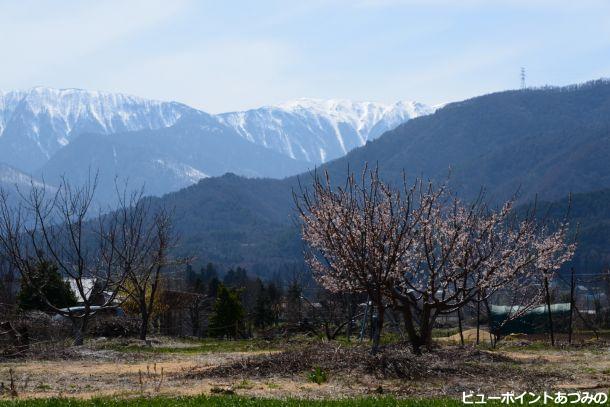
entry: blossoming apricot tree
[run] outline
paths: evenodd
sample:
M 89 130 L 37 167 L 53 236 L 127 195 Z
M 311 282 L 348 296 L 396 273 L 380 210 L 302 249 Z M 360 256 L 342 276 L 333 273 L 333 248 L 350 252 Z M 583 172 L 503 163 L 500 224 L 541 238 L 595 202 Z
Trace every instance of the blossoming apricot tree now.
M 575 245 L 566 241 L 567 222 L 552 228 L 530 215 L 520 219 L 513 209 L 513 202 L 508 202 L 499 210 L 491 210 L 480 198 L 468 206 L 450 194 L 445 186 L 436 187 L 419 182 L 409 185 L 405 181 L 400 189 L 381 182 L 377 169 L 364 172 L 359 181 L 351 173 L 343 187 L 332 187 L 327 173 L 324 181 L 315 176 L 312 193 L 302 189 L 295 199 L 302 224 L 303 239 L 308 243 L 307 261 L 320 285 L 332 291 L 366 292 L 378 313 L 378 324 L 372 350 L 377 350 L 385 309 L 389 305 L 403 314 L 406 329 L 415 352 L 419 352 L 422 346 L 430 347 L 432 329 L 438 316 L 455 312 L 470 302 L 482 300 L 503 289 L 525 290 L 529 304 L 538 304 L 542 291 L 530 289 L 554 272 L 573 255 Z

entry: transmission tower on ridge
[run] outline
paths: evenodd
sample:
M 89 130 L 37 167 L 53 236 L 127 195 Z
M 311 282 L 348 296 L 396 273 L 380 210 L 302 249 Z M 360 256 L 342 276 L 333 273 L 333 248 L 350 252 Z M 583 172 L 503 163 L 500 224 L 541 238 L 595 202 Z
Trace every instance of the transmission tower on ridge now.
M 521 83 L 521 89 L 525 89 L 526 87 L 526 77 L 525 68 L 523 67 L 521 67 L 520 75 Z

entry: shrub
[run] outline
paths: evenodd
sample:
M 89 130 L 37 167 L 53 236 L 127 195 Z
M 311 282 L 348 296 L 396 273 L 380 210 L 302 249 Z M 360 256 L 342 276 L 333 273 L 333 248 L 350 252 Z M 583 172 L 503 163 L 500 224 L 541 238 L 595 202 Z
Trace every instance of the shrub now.
M 327 375 L 325 371 L 323 371 L 320 367 L 316 367 L 309 373 L 308 377 L 308 381 L 316 383 L 319 385 L 323 383 L 327 382 Z

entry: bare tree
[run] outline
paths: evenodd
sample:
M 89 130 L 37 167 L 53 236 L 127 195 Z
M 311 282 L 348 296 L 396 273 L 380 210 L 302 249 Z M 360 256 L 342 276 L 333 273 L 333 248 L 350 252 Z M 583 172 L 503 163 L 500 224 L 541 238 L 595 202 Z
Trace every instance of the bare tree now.
M 108 246 L 112 247 L 115 254 L 117 267 L 124 276 L 121 286 L 121 292 L 136 304 L 140 315 L 140 340 L 146 340 L 150 319 L 159 295 L 162 272 L 176 262 L 170 257 L 169 252 L 176 242 L 170 214 L 163 208 L 153 209 L 150 199 L 143 199 L 143 190 L 128 192 L 126 185 L 121 192 L 117 187 L 118 209 L 108 215 L 109 233 L 104 236 L 107 241 Z
M 525 316 L 534 308 L 539 306 L 543 300 L 544 294 L 544 286 L 540 278 L 544 275 L 541 273 L 535 273 L 526 278 L 517 278 L 508 282 L 501 288 L 490 293 L 486 288 L 481 288 L 480 293 L 472 301 L 477 311 L 477 344 L 480 337 L 481 307 L 487 318 L 490 344 L 494 347 L 501 338 L 503 329 L 508 324 Z
M 211 309 L 211 304 L 210 297 L 204 294 L 194 293 L 193 298 L 188 307 L 189 318 L 190 322 L 191 330 L 191 335 L 196 337 L 200 337 L 202 333 L 201 321 L 202 317 L 202 311 Z
M 16 303 L 14 288 L 16 280 L 15 271 L 11 266 L 9 261 L 0 254 L 0 311 L 4 309 L 4 307 L 13 307 Z
M 49 187 L 33 185 L 27 193 L 19 192 L 19 199 L 16 204 L 10 203 L 8 193 L 0 191 L 0 249 L 20 275 L 23 282 L 35 287 L 32 280 L 40 264 L 49 261 L 54 263 L 62 274 L 70 280 L 83 307 L 58 308 L 37 286 L 39 296 L 53 312 L 70 318 L 75 328 L 75 345 L 82 345 L 89 320 L 96 311 L 111 306 L 115 299 L 124 276 L 115 267 L 115 250 L 104 237 L 110 232 L 103 216 L 93 214 L 93 200 L 97 183 L 97 175 L 82 186 L 74 187 L 64 178 L 54 193 Z
M 314 325 L 321 325 L 324 334 L 327 340 L 334 340 L 345 328 L 348 332 L 352 323 L 363 316 L 364 311 L 352 316 L 351 309 L 351 296 L 333 292 L 326 290 L 319 290 L 316 296 L 316 301 L 312 302 L 304 296 L 301 297 L 309 307 L 311 315 L 315 323 L 312 327 L 315 334 L 319 334 Z

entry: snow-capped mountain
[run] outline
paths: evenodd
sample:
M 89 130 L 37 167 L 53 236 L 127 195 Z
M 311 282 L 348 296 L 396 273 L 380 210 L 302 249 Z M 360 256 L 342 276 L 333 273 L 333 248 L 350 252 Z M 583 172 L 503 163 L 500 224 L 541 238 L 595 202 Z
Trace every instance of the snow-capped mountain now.
M 57 89 L 38 87 L 25 91 L 0 92 L 0 162 L 4 162 L 29 172 L 41 168 L 54 154 L 81 134 L 87 133 L 110 134 L 134 131 L 160 129 L 172 126 L 187 112 L 197 111 L 181 103 L 156 101 L 122 94 L 72 89 Z M 216 115 L 217 125 L 223 131 L 231 130 L 251 142 L 273 150 L 296 160 L 318 164 L 338 157 L 412 118 L 431 113 L 435 109 L 416 102 L 400 102 L 389 104 L 343 100 L 298 99 L 284 104 L 245 111 Z
M 275 106 L 269 106 L 242 112 L 228 113 L 217 115 L 221 122 L 233 128 L 243 137 L 252 142 L 285 154 L 292 158 L 318 164 L 344 155 L 352 149 L 361 146 L 385 132 L 412 118 L 432 113 L 434 109 L 423 104 L 415 102 L 398 102 L 394 104 L 386 104 L 371 102 L 356 102 L 347 100 L 299 99 Z
M 415 102 L 401 102 L 389 104 L 335 100 L 300 99 L 282 104 L 247 111 L 212 115 L 176 102 L 154 101 L 128 95 L 75 89 L 57 89 L 39 87 L 24 91 L 0 92 L 0 162 L 9 165 L 0 169 L 0 180 L 4 185 L 30 183 L 29 173 L 52 184 L 64 175 L 76 182 L 85 181 L 90 170 L 99 171 L 101 195 L 108 200 L 114 191 L 113 181 L 115 177 L 128 178 L 134 183 L 146 185 L 148 193 L 160 195 L 193 184 L 206 177 L 232 172 L 242 176 L 281 178 L 305 171 L 316 165 L 342 156 L 353 149 L 412 118 L 431 113 L 435 109 Z
M 283 177 L 305 171 L 309 168 L 309 163 L 301 162 L 245 140 L 230 128 L 219 125 L 216 118 L 203 112 L 197 111 L 184 115 L 172 126 L 160 129 L 111 134 L 83 134 L 58 151 L 36 174 L 42 176 L 51 183 L 56 182 L 65 174 L 71 182 L 79 184 L 87 180 L 89 167 L 98 172 L 98 196 L 108 203 L 116 194 L 114 182 L 116 175 L 123 180 L 128 179 L 129 184 L 137 187 L 144 185 L 147 194 L 160 195 L 189 186 L 208 176 L 217 176 L 230 172 L 249 177 Z
M 108 134 L 121 132 L 163 128 L 173 125 L 185 112 L 192 109 L 185 105 L 173 102 L 154 101 L 116 93 L 95 92 L 78 89 L 57 89 L 37 87 L 26 91 L 0 92 L 0 160 L 26 171 L 32 171 L 39 168 L 59 150 L 79 135 L 85 133 L 95 133 Z

